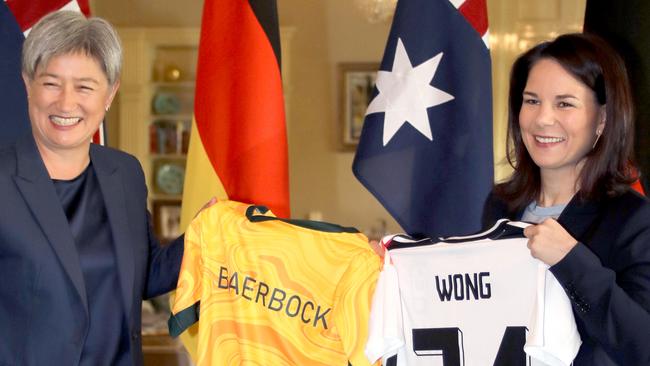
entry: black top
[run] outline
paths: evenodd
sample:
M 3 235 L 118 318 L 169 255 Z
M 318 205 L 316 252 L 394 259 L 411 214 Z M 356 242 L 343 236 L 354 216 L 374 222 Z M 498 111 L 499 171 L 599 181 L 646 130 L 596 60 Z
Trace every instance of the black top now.
M 88 303 L 90 322 L 89 330 L 85 338 L 80 365 L 127 365 L 131 363 L 128 351 L 129 341 L 125 314 L 117 272 L 116 259 L 113 242 L 104 202 L 94 170 L 91 163 L 81 175 L 71 180 L 52 180 L 69 223 L 74 239 L 84 280 Z

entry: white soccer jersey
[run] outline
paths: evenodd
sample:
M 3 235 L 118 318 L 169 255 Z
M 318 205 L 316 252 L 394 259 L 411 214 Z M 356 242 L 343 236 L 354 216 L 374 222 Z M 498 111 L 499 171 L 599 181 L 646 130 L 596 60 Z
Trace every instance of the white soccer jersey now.
M 436 243 L 429 239 L 417 241 L 405 236 L 391 236 L 383 269 L 374 294 L 369 327 L 370 331 L 365 353 L 371 361 L 383 358 L 383 365 L 472 366 L 499 365 L 569 365 L 577 353 L 581 343 L 569 301 L 563 290 L 546 265 L 531 256 L 522 233 L 523 223 L 509 222 L 502 220 L 491 229 L 479 235 L 452 238 Z

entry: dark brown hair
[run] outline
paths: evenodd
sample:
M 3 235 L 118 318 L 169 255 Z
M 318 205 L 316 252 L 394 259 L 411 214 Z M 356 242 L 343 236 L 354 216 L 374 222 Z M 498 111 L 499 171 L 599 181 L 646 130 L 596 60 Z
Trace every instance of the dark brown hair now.
M 600 138 L 594 149 L 588 153 L 579 177 L 579 197 L 583 199 L 592 199 L 605 195 L 613 196 L 622 193 L 636 177 L 632 169 L 634 108 L 627 73 L 623 60 L 606 42 L 597 36 L 577 33 L 561 35 L 552 41 L 541 43 L 520 56 L 513 65 L 510 77 L 508 124 L 507 158 L 514 171 L 509 180 L 496 186 L 495 193 L 507 202 L 510 211 L 517 211 L 526 207 L 530 202 L 539 199 L 541 185 L 540 170 L 530 156 L 522 140 L 519 122 L 519 114 L 523 99 L 523 93 L 531 68 L 541 59 L 551 59 L 557 62 L 568 72 L 594 92 L 598 104 L 606 106 L 606 122 Z

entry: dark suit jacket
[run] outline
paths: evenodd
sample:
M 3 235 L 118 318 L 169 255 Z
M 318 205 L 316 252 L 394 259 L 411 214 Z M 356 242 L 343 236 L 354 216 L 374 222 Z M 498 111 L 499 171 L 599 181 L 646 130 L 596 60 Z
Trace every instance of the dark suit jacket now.
M 579 243 L 562 260 L 550 269 L 570 298 L 577 324 L 583 343 L 574 362 L 574 366 L 629 365 L 650 365 L 650 202 L 631 190 L 623 195 L 614 198 L 604 197 L 598 202 L 581 202 L 576 196 L 571 200 L 557 220 Z M 483 226 L 488 227 L 499 218 L 520 219 L 523 212 L 509 212 L 504 202 L 491 194 L 486 204 L 483 217 Z
M 71 231 L 52 182 L 30 134 L 21 139 L 14 145 L 0 150 L 0 285 L 0 365 L 78 365 L 89 325 L 86 292 L 81 269 Z M 158 295 L 175 288 L 183 252 L 183 237 L 166 247 L 160 247 L 152 232 L 147 207 L 147 191 L 141 166 L 135 158 L 125 153 L 92 144 L 90 155 L 104 199 L 115 248 L 118 275 L 130 338 L 130 348 L 134 365 L 142 365 L 141 342 L 141 299 Z

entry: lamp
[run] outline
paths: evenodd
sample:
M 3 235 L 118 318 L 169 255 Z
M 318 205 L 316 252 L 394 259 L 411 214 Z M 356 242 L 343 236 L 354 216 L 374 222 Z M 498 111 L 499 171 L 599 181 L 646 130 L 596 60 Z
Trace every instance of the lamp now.
M 355 5 L 362 11 L 364 15 L 368 22 L 372 23 L 376 23 L 386 21 L 392 17 L 396 6 L 397 0 L 354 0 Z

